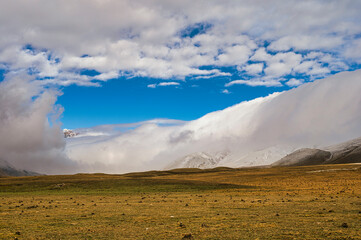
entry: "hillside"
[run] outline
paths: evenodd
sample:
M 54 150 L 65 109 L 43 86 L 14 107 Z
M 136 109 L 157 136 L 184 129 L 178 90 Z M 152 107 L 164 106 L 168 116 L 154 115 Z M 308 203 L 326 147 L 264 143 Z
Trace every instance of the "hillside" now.
M 359 163 L 361 163 L 361 138 L 357 138 L 343 143 L 331 146 L 321 149 L 314 149 L 306 148 L 300 149 L 288 155 L 276 162 L 271 165 L 274 166 L 301 166 L 308 165 L 331 164 Z

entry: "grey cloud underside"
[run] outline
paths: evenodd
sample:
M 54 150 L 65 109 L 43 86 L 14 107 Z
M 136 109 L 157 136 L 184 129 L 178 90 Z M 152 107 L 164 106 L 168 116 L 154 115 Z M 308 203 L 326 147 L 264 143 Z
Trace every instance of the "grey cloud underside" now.
M 160 126 L 154 123 L 145 123 L 132 130 L 121 132 L 113 131 L 111 135 L 85 136 L 78 136 L 67 141 L 66 150 L 67 156 L 82 167 L 83 171 L 97 171 L 114 173 L 158 169 L 162 169 L 172 166 L 192 166 L 196 164 L 189 159 L 193 159 L 203 166 L 207 166 L 212 162 L 214 166 L 226 166 L 233 167 L 267 165 L 276 161 L 299 148 L 307 148 L 322 147 L 352 139 L 361 136 L 361 89 L 361 70 L 351 72 L 344 72 L 325 79 L 305 84 L 295 89 L 246 102 L 241 103 L 221 111 L 210 113 L 199 119 L 174 126 Z M 222 158 L 216 158 L 217 154 L 227 152 Z
M 76 163 L 68 159 L 64 153 L 65 143 L 62 132 L 58 123 L 50 120 L 55 119 L 61 114 L 62 109 L 54 105 L 56 98 L 59 93 L 55 90 L 45 89 L 40 85 L 26 75 L 21 75 L 17 74 L 13 76 L 9 75 L 0 84 L 0 161 L 7 162 L 11 165 L 13 169 L 21 169 L 32 170 L 41 173 L 52 173 L 66 171 L 70 168 L 75 167 Z
M 34 2 L 22 0 L 0 2 L 0 24 L 0 32 L 3 37 L 0 40 L 0 66 L 8 70 L 31 69 L 44 84 L 77 85 L 99 85 L 99 81 L 104 81 L 121 76 L 131 77 L 138 76 L 172 79 L 183 79 L 187 76 L 210 78 L 220 76 L 229 77 L 231 73 L 222 71 L 222 67 L 237 67 L 236 75 L 242 76 L 236 84 L 275 86 L 283 85 L 283 77 L 290 75 L 302 75 L 310 80 L 326 76 L 331 73 L 346 70 L 353 64 L 361 61 L 360 45 L 361 21 L 360 11 L 361 5 L 360 1 L 295 1 L 251 1 L 166 1 L 162 0 L 148 1 L 108 1 L 84 0 L 71 2 L 38 0 Z M 96 77 L 78 74 L 82 69 L 91 69 L 99 72 Z M 213 66 L 209 70 L 203 66 Z

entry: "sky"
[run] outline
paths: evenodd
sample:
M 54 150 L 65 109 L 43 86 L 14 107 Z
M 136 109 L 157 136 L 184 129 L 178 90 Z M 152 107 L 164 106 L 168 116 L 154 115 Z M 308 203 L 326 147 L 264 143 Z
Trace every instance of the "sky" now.
M 196 119 L 210 112 L 223 109 L 245 100 L 250 100 L 262 96 L 266 96 L 272 92 L 287 89 L 287 87 L 260 87 L 256 88 L 243 85 L 239 85 L 232 88 L 232 92 L 222 93 L 226 79 L 217 79 L 197 80 L 196 82 L 197 86 L 193 86 L 194 81 L 190 82 L 181 82 L 180 85 L 161 86 L 153 88 L 147 87 L 149 81 L 156 82 L 162 82 L 153 79 L 143 78 L 131 79 L 123 79 L 109 80 L 100 87 L 81 87 L 74 85 L 67 87 L 63 89 L 63 95 L 59 97 L 57 103 L 62 105 L 65 109 L 62 119 L 63 127 L 72 129 L 107 124 L 130 123 L 159 118 L 185 120 L 187 121 Z
M 133 122 L 156 118 L 172 118 L 186 120 L 196 119 L 208 112 L 219 110 L 243 101 L 281 91 L 339 72 L 360 68 L 361 22 L 359 1 L 191 1 L 80 1 L 32 1 L 17 0 L 1 2 L 0 18 L 2 38 L 0 42 L 0 68 L 4 73 L 25 71 L 45 87 L 60 89 L 63 93 L 56 102 L 65 108 L 61 120 L 65 129 L 102 124 Z
M 36 159 L 40 156 L 51 156 L 55 159 L 64 159 L 65 142 L 59 138 L 63 129 L 89 128 L 100 125 L 142 122 L 154 119 L 173 119 L 187 121 L 197 120 L 208 113 L 221 110 L 245 101 L 265 97 L 273 93 L 292 90 L 320 79 L 326 79 L 338 73 L 355 71 L 361 68 L 361 2 L 357 0 L 311 0 L 307 1 L 259 0 L 200 0 L 196 1 L 138 0 L 77 0 L 73 1 L 21 0 L 5 0 L 0 3 L 0 98 L 0 134 L 8 134 L 15 146 L 24 146 L 24 151 L 31 151 L 29 159 Z M 39 139 L 32 144 L 25 141 L 24 136 L 39 135 Z M 18 148 L 14 147 L 8 159 L 16 159 L 20 156 Z M 8 143 L 2 143 L 0 149 L 10 149 Z M 54 160 L 54 167 L 60 162 Z M 73 161 L 65 160 L 71 165 Z

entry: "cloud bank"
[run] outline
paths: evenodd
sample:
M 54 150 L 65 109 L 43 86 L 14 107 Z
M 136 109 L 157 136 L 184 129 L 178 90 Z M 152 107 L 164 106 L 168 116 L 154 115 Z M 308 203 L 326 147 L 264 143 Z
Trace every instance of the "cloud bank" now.
M 83 170 L 92 172 L 97 171 L 113 173 L 160 169 L 179 158 L 195 152 L 214 152 L 227 150 L 231 153 L 230 157 L 219 164 L 229 166 L 245 166 L 250 164 L 250 158 L 253 153 L 267 149 L 272 149 L 271 154 L 278 154 L 278 150 L 285 154 L 295 148 L 304 147 L 325 146 L 361 136 L 361 91 L 361 70 L 352 72 L 344 72 L 328 78 L 303 85 L 297 88 L 281 93 L 275 93 L 267 97 L 241 103 L 221 111 L 213 112 L 199 119 L 188 122 L 175 122 L 164 120 L 162 127 L 157 121 L 141 123 L 135 128 L 123 126 L 122 130 L 99 131 L 102 127 L 95 129 L 87 129 L 87 133 L 98 132 L 97 136 L 83 135 L 67 140 L 66 151 L 68 157 L 79 164 Z M 264 159 L 251 159 L 261 164 L 265 163 Z
M 77 165 L 67 158 L 63 151 L 65 147 L 65 143 L 59 123 L 55 121 L 61 113 L 62 109 L 54 105 L 59 92 L 49 89 L 43 87 L 27 75 L 22 73 L 13 75 L 9 74 L 0 84 L 0 160 L 8 162 L 20 169 L 32 170 L 36 170 L 40 172 L 52 173 L 66 171 L 70 168 Z
M 62 109 L 53 105 L 59 92 L 45 87 L 37 81 L 25 74 L 7 75 L 6 79 L 0 83 L 0 136 L 0 147 L 1 159 L 19 168 L 50 174 L 89 172 L 119 173 L 157 169 L 162 169 L 183 156 L 197 152 L 215 153 L 225 151 L 231 153 L 218 165 L 236 167 L 271 163 L 296 148 L 305 147 L 325 146 L 355 138 L 361 135 L 361 74 L 361 70 L 340 73 L 330 77 L 302 85 L 295 89 L 246 102 L 241 103 L 220 111 L 210 113 L 199 119 L 187 122 L 174 120 L 162 119 L 130 124 L 104 125 L 91 128 L 74 130 L 80 135 L 64 140 L 59 124 L 56 120 Z

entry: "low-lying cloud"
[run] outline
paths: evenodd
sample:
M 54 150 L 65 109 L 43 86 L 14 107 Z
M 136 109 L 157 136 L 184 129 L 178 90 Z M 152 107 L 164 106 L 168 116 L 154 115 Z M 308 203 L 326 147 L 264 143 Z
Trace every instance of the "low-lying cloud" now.
M 253 152 L 274 148 L 286 151 L 296 148 L 327 145 L 343 141 L 361 136 L 361 70 L 351 72 L 344 72 L 328 78 L 303 85 L 295 89 L 281 93 L 275 93 L 267 97 L 241 103 L 224 110 L 210 113 L 199 119 L 193 121 L 167 126 L 161 126 L 155 122 L 144 122 L 134 129 L 119 131 L 114 130 L 103 135 L 79 137 L 68 139 L 66 150 L 67 156 L 81 166 L 82 171 L 114 173 L 155 169 L 161 169 L 178 158 L 196 152 L 214 152 L 227 150 L 231 152 L 229 159 L 221 164 L 232 166 L 243 166 L 249 164 L 249 159 L 243 158 Z M 258 159 L 260 164 L 264 163 L 262 159 Z
M 59 92 L 45 87 L 37 81 L 25 74 L 9 74 L 0 84 L 0 158 L 19 168 L 50 174 L 85 172 L 96 172 L 117 173 L 158 169 L 162 169 L 183 156 L 197 152 L 217 153 L 224 150 L 231 154 L 219 165 L 236 167 L 269 163 L 279 156 L 297 148 L 329 145 L 361 136 L 361 70 L 352 72 L 344 72 L 325 79 L 305 84 L 289 91 L 273 94 L 269 96 L 238 104 L 223 110 L 210 113 L 196 120 L 187 122 L 174 120 L 160 119 L 130 124 L 105 125 L 84 129 L 76 129 L 78 136 L 64 140 L 60 125 L 57 119 L 61 113 L 61 108 L 54 105 Z
M 17 74 L 9 74 L 0 84 L 0 159 L 9 163 L 18 168 L 30 170 L 35 170 L 40 172 L 53 173 L 66 171 L 77 164 L 67 158 L 63 151 L 65 147 L 65 143 L 60 125 L 56 120 L 63 109 L 54 105 L 57 99 L 58 91 L 45 88 L 26 74 Z

